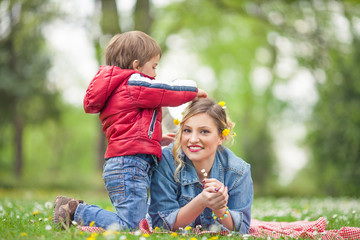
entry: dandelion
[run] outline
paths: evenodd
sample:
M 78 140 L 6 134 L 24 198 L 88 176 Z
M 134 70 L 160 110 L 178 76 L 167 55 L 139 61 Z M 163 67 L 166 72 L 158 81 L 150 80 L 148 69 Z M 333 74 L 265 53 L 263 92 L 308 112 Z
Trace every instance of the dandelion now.
M 101 234 L 107 239 L 114 239 L 116 234 L 116 233 L 117 232 L 113 231 L 109 230 L 111 231 L 106 231 Z
M 33 216 L 35 216 L 41 213 L 39 212 L 41 211 L 36 210 L 33 212 Z
M 154 231 L 157 232 L 159 232 L 161 229 L 159 227 L 155 227 Z
M 96 240 L 96 236 L 98 236 L 98 233 L 93 233 L 86 239 L 89 240 Z
M 209 239 L 214 240 L 218 239 L 218 237 L 216 236 L 214 236 Z
M 193 237 L 189 240 L 197 240 L 197 238 Z
M 146 233 L 142 235 L 142 236 L 146 238 L 150 236 L 151 235 Z
M 21 232 L 20 236 L 22 237 L 26 237 L 27 235 L 27 233 L 23 232 Z
M 186 226 L 185 229 L 186 230 L 188 231 L 191 230 L 191 226 Z
M 48 231 L 52 229 L 51 225 L 47 225 L 44 227 L 46 228 L 44 229 Z
M 174 119 L 173 121 L 175 125 L 179 125 L 180 123 L 181 122 L 177 119 Z
M 93 222 L 90 222 L 89 226 L 92 227 L 94 226 L 95 222 L 96 221 L 91 221 Z
M 230 132 L 230 130 L 227 128 L 222 131 L 222 134 L 225 138 Z
M 176 232 L 172 232 L 171 235 L 173 237 L 177 237 L 178 234 Z
M 45 203 L 45 207 L 46 209 L 50 209 L 54 206 L 53 205 L 52 203 L 48 201 L 48 202 Z
M 225 107 L 226 102 L 225 101 L 221 101 L 217 103 L 223 108 Z

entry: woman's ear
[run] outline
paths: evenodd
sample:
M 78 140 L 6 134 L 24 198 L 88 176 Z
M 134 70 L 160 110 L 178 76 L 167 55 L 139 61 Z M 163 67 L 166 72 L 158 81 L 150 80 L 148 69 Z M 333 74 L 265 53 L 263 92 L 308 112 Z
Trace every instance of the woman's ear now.
M 223 135 L 220 135 L 219 142 L 218 141 L 218 146 L 219 146 L 224 142 L 225 138 Z
M 138 70 L 139 62 L 139 60 L 134 60 L 132 64 L 132 66 L 133 70 Z

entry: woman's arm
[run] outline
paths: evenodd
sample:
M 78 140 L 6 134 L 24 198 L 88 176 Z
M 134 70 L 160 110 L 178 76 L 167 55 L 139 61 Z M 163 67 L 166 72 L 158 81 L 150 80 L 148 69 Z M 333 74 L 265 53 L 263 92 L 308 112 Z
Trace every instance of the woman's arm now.
M 204 183 L 204 187 L 203 191 L 183 207 L 179 211 L 172 230 L 176 230 L 181 227 L 185 227 L 194 221 L 201 214 L 203 210 L 207 207 L 211 209 L 219 209 L 217 210 L 225 209 L 226 207 L 228 196 L 227 189 L 222 183 L 215 179 L 207 179 Z M 225 221 L 230 223 L 226 224 L 231 228 L 230 224 L 232 221 L 229 216 L 229 220 Z
M 216 217 L 218 217 L 218 221 L 225 227 L 230 230 L 234 230 L 234 223 L 232 217 L 230 213 L 231 212 L 227 213 L 227 217 L 220 219 L 220 217 L 223 217 L 226 212 L 226 209 L 228 201 L 229 196 L 228 193 L 228 188 L 221 183 L 221 182 L 216 179 L 204 179 L 204 187 L 205 189 L 209 189 L 209 191 L 219 192 L 222 196 L 222 198 L 220 199 L 226 199 L 226 200 L 223 205 L 220 201 L 222 201 L 220 200 L 218 205 L 213 205 L 212 209 Z

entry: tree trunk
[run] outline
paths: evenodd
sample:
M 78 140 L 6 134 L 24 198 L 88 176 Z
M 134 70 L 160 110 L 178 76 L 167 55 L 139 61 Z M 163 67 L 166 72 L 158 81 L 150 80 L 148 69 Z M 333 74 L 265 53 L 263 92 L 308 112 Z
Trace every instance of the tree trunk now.
M 134 26 L 135 30 L 139 30 L 149 34 L 152 22 L 152 19 L 150 13 L 150 1 L 148 0 L 137 0 L 136 2 L 134 14 Z
M 15 133 L 14 137 L 15 153 L 16 158 L 15 159 L 15 175 L 17 179 L 20 179 L 22 174 L 23 162 L 23 153 L 22 155 L 23 149 L 23 144 L 22 140 L 23 132 L 23 123 L 20 115 L 17 110 L 15 110 L 14 121 L 14 127 Z
M 122 32 L 119 23 L 119 16 L 117 11 L 116 0 L 100 0 L 101 4 L 101 29 L 103 34 L 107 34 L 114 35 Z M 105 162 L 104 157 L 107 145 L 105 136 L 100 125 L 97 129 L 99 134 L 98 133 L 98 138 L 96 146 L 97 152 L 97 165 L 99 170 L 101 171 Z M 95 40 L 94 45 L 97 53 L 96 55 L 98 64 L 102 66 L 102 47 L 100 43 L 100 38 Z

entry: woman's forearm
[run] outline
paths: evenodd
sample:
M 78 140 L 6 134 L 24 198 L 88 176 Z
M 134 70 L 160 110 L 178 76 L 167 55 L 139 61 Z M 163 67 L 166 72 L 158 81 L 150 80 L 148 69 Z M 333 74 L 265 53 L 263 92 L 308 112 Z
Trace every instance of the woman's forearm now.
M 223 218 L 218 220 L 223 226 L 232 231 L 234 230 L 234 224 L 231 214 L 229 213 L 231 212 L 227 213 L 227 217 Z M 219 211 L 215 211 L 216 216 L 220 217 L 223 216 L 224 216 L 226 210 L 217 210 Z
M 201 199 L 200 195 L 196 197 L 191 201 L 179 210 L 178 214 L 177 216 L 172 230 L 174 231 L 180 228 L 180 227 L 184 227 L 188 225 L 194 221 L 202 212 L 205 208 L 206 207 Z

